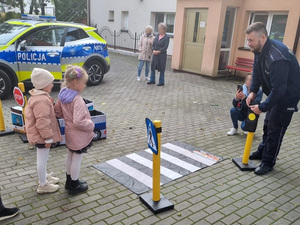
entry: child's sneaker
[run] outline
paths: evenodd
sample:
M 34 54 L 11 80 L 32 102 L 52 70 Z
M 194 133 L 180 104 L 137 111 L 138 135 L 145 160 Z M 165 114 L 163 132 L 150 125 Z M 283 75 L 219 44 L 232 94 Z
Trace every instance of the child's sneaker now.
M 37 189 L 37 193 L 40 194 L 52 193 L 58 191 L 59 189 L 59 185 L 48 183 L 46 183 L 45 186 L 41 187 L 40 184 Z
M 140 81 L 140 77 L 137 77 L 137 81 Z
M 228 136 L 232 136 L 237 134 L 237 129 L 233 128 L 231 128 L 231 129 L 227 134 Z
M 52 176 L 53 172 L 49 173 L 51 174 L 48 174 L 46 178 L 48 182 L 52 184 L 56 184 L 59 183 L 60 179 L 56 177 L 54 177 Z
M 150 78 L 149 77 L 145 77 L 146 82 L 147 81 L 150 81 Z
M 17 208 L 4 208 L 4 209 L 0 211 L 0 221 L 11 218 L 15 216 L 19 213 L 19 209 Z

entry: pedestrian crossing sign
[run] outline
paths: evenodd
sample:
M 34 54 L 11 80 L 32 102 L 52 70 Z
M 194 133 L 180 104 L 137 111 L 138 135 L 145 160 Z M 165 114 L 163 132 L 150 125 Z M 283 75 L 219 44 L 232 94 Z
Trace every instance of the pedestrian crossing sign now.
M 158 153 L 158 147 L 157 134 L 156 129 L 153 123 L 150 119 L 146 118 L 147 134 L 148 147 L 151 149 L 153 153 L 157 155 Z

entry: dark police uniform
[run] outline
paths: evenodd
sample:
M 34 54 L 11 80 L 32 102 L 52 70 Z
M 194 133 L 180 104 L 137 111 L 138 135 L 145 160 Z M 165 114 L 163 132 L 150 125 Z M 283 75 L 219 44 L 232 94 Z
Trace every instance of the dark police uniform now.
M 264 123 L 264 132 L 263 139 L 258 148 L 258 152 L 262 154 L 262 163 L 271 167 L 275 165 L 277 155 L 278 155 L 284 134 L 291 121 L 294 112 L 298 111 L 297 105 L 300 98 L 300 70 L 298 60 L 288 47 L 279 41 L 268 39 L 260 53 L 255 53 L 252 83 L 250 90 L 252 92 L 257 93 L 261 85 L 263 90 L 263 91 L 268 97 L 259 107 L 262 112 L 266 112 L 266 117 Z

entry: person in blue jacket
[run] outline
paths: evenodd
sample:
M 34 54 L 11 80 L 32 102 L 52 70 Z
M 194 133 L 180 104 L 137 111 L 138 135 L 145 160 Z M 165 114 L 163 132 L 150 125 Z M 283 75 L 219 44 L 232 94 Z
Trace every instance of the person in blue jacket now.
M 272 40 L 268 37 L 266 27 L 262 22 L 257 22 L 250 25 L 246 30 L 247 42 L 248 45 L 255 56 L 254 61 L 252 84 L 250 88 L 250 93 L 246 101 L 247 104 L 255 114 L 259 114 L 266 112 L 263 131 L 264 130 L 262 141 L 256 151 L 250 155 L 250 159 L 261 159 L 262 163 L 253 171 L 258 175 L 263 175 L 268 173 L 273 169 L 285 133 L 291 121 L 294 112 L 298 111 L 297 107 L 300 97 L 300 67 L 297 59 L 291 50 L 281 42 L 276 40 Z M 255 98 L 260 86 L 267 97 L 264 102 L 258 105 L 254 105 L 250 106 L 250 104 Z
M 246 100 L 250 92 L 250 86 L 252 82 L 252 73 L 249 73 L 245 78 L 245 83 L 242 87 L 242 90 L 237 90 L 235 97 L 232 102 L 233 106 L 230 111 L 231 119 L 233 124 L 233 128 L 227 133 L 228 136 L 232 136 L 237 134 L 238 132 L 238 121 L 242 121 L 241 125 L 241 129 L 246 133 L 245 126 L 246 120 L 248 113 L 248 109 L 249 109 L 246 103 Z M 256 103 L 257 102 L 261 102 L 263 93 L 262 92 L 260 88 L 255 98 Z

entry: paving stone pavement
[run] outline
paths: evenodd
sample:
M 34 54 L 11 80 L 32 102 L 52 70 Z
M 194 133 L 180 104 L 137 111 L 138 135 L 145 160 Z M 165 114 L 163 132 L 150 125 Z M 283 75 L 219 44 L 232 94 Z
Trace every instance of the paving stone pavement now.
M 48 170 L 54 172 L 61 180 L 59 193 L 44 195 L 37 195 L 36 151 L 28 149 L 28 145 L 22 143 L 17 134 L 0 138 L 0 185 L 2 198 L 7 206 L 18 206 L 21 210 L 20 214 L 14 218 L 0 223 L 17 225 L 56 224 L 62 225 L 73 224 L 134 224 L 139 225 L 160 224 L 164 225 L 173 224 L 240 224 L 244 225 L 249 224 L 300 224 L 300 146 L 299 129 L 300 113 L 295 115 L 285 137 L 276 167 L 269 175 L 260 177 L 250 172 L 240 172 L 230 160 L 234 157 L 242 155 L 246 136 L 240 132 L 237 136 L 227 138 L 226 133 L 231 127 L 229 113 L 232 98 L 238 82 L 230 80 L 218 79 L 214 80 L 186 73 L 175 73 L 169 68 L 166 74 L 166 86 L 160 87 L 147 85 L 145 81 L 136 82 L 137 61 L 135 57 L 111 54 L 112 68 L 100 86 L 86 88 L 83 96 L 95 102 L 95 108 L 104 111 L 107 115 L 108 139 L 93 143 L 94 145 L 84 157 L 80 177 L 88 182 L 90 188 L 86 193 L 75 196 L 69 196 L 64 189 L 66 148 L 62 146 L 51 150 L 48 166 Z M 93 168 L 94 164 L 142 150 L 146 148 L 146 130 L 144 122 L 146 117 L 162 120 L 162 143 L 178 140 L 203 149 L 226 158 L 223 162 L 183 177 L 162 187 L 161 192 L 176 205 L 174 210 L 154 215 L 140 202 L 137 196 L 118 183 Z M 11 97 L 3 102 L 6 125 L 10 124 L 10 107 L 16 105 Z M 263 117 L 262 115 L 254 140 L 252 149 L 258 146 L 261 136 Z M 53 96 L 57 98 L 58 88 L 53 91 Z

